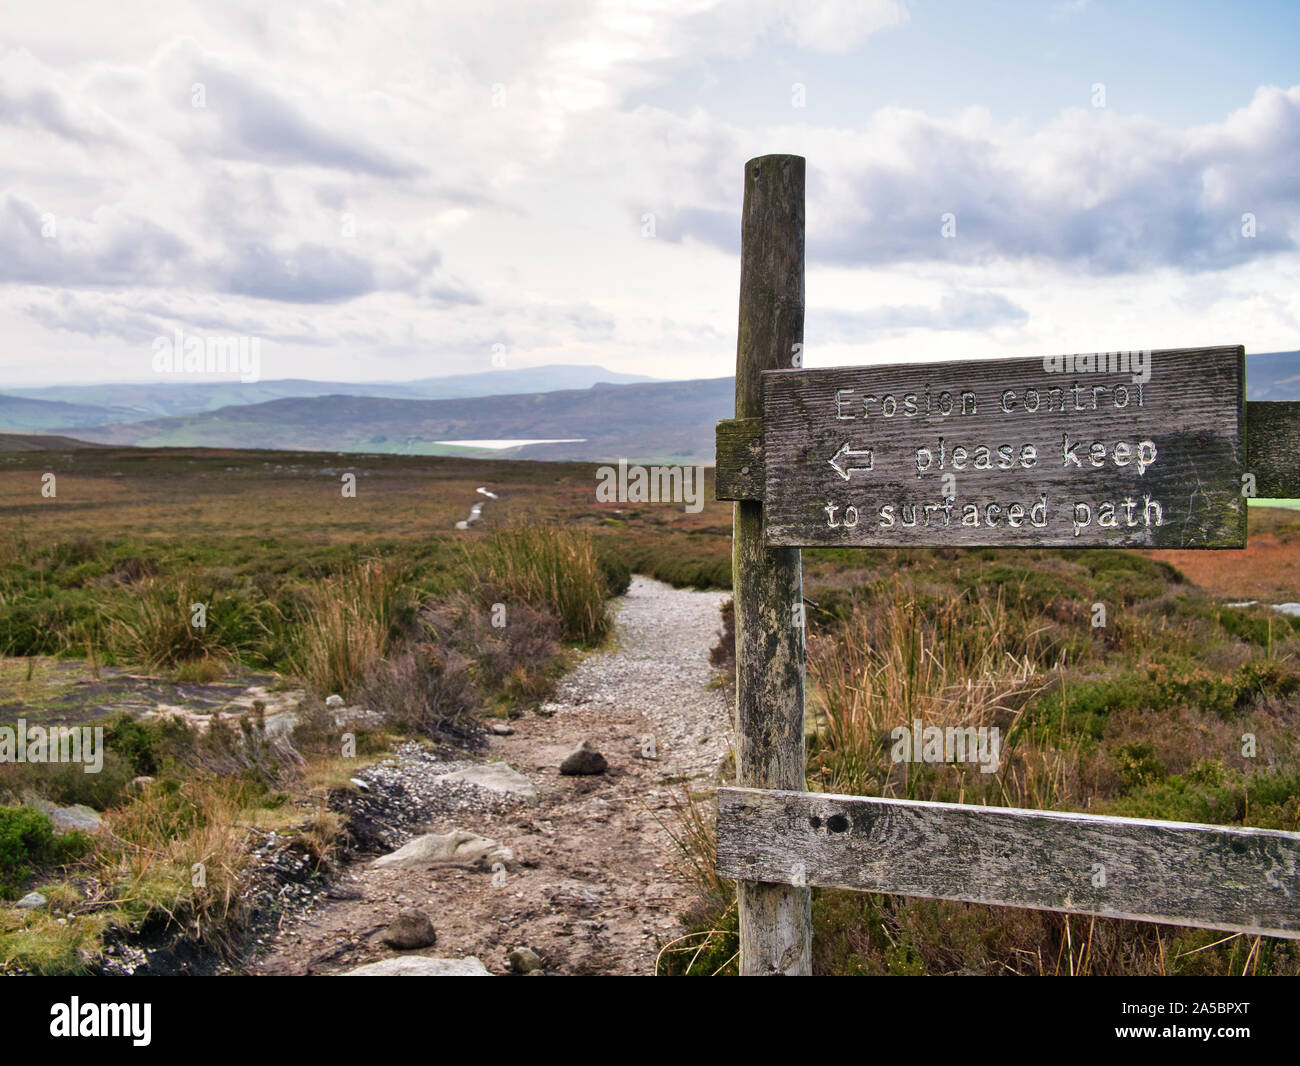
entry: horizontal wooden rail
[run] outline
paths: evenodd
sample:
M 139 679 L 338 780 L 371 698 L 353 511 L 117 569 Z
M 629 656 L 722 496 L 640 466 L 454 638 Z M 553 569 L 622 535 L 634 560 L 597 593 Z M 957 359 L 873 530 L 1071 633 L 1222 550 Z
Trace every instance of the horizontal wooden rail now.
M 1067 813 L 744 788 L 718 790 L 717 872 L 735 880 L 828 887 L 1112 917 L 1300 939 L 1300 833 Z

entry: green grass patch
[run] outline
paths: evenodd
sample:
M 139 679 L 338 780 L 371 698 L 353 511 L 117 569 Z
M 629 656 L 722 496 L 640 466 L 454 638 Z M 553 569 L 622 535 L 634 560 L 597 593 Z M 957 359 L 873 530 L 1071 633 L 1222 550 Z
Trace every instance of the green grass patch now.
M 0 899 L 15 899 L 20 895 L 24 881 L 39 867 L 69 862 L 83 854 L 89 848 L 89 840 L 80 832 L 57 836 L 49 818 L 31 807 L 0 807 Z

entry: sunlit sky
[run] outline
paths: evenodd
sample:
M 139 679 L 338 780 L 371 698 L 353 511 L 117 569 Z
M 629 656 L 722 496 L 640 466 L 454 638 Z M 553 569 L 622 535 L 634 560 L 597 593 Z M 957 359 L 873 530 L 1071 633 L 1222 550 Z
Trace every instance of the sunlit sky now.
M 175 334 L 258 337 L 262 379 L 396 380 L 494 369 L 494 345 L 510 368 L 575 362 L 666 378 L 722 376 L 734 368 L 743 161 L 773 151 L 808 157 L 807 365 L 1241 343 L 1251 352 L 1300 347 L 1300 4 L 707 0 L 425 3 L 60 3 L 7 4 L 0 30 L 0 386 L 152 379 L 153 340 Z

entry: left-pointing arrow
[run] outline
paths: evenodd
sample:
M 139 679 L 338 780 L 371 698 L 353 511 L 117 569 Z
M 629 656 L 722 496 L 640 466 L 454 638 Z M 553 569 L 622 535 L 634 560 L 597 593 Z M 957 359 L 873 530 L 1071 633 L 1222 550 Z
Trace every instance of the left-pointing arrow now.
M 845 481 L 849 480 L 852 472 L 856 470 L 863 470 L 870 471 L 873 467 L 873 456 L 872 449 L 852 449 L 846 441 L 828 462 Z M 864 459 L 864 462 L 854 462 L 855 459 Z

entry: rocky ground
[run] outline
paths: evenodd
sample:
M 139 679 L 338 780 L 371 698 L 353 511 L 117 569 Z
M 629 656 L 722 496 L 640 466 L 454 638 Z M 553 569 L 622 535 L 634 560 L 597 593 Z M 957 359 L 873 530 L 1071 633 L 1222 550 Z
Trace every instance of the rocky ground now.
M 339 798 L 370 845 L 325 892 L 302 890 L 303 898 L 263 940 L 247 972 L 286 975 L 398 972 L 650 974 L 661 945 L 673 938 L 688 897 L 669 839 L 673 802 L 714 777 L 730 748 L 729 701 L 708 658 L 721 630 L 720 608 L 728 594 L 681 590 L 638 576 L 619 603 L 617 632 L 609 648 L 584 658 L 537 713 L 510 722 L 508 735 L 492 734 L 482 762 L 410 743 L 385 762 L 360 772 L 355 790 Z

